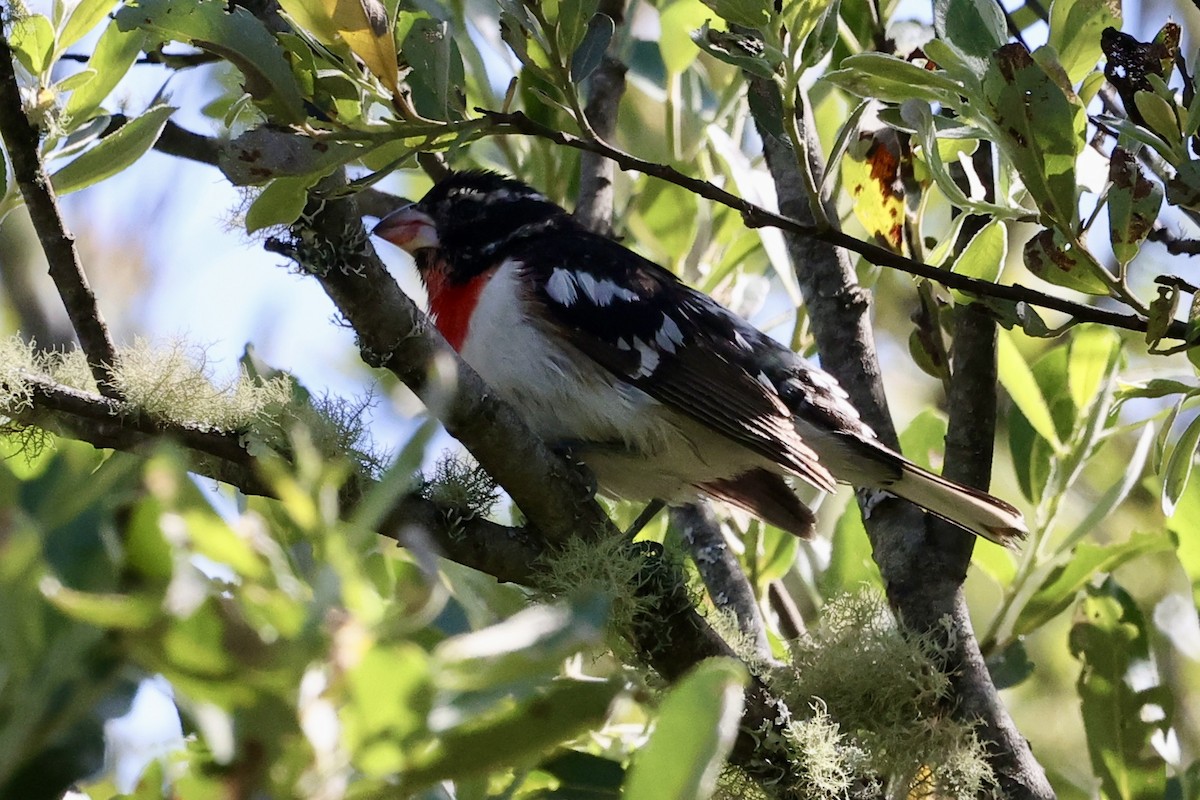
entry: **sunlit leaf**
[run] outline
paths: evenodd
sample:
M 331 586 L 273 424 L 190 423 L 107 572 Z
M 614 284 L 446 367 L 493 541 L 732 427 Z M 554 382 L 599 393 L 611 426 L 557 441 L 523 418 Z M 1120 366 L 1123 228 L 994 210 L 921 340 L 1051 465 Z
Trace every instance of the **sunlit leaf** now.
M 1069 349 L 1067 382 L 1076 407 L 1082 409 L 1088 406 L 1099 389 L 1104 378 L 1110 371 L 1121 345 L 1119 337 L 1110 329 L 1096 325 L 1076 328 L 1073 332 Z
M 1158 800 L 1164 796 L 1167 766 L 1151 745 L 1151 738 L 1161 726 L 1153 720 L 1167 721 L 1170 708 L 1164 708 L 1164 690 L 1153 685 L 1145 689 L 1145 679 L 1155 677 L 1150 655 L 1145 619 L 1131 597 L 1110 579 L 1101 588 L 1090 588 L 1079 606 L 1069 640 L 1072 654 L 1083 663 L 1077 685 L 1093 770 L 1099 776 L 1104 796 L 1137 800 Z M 1141 679 L 1136 687 L 1129 682 L 1134 668 Z
M 142 29 L 163 41 L 188 42 L 229 61 L 241 72 L 245 79 L 245 88 L 256 100 L 269 106 L 280 122 L 294 122 L 304 118 L 303 104 L 295 78 L 278 42 L 260 20 L 241 6 L 229 11 L 220 0 L 139 0 L 136 4 L 127 5 L 117 12 L 116 22 L 124 30 Z
M 660 11 L 661 35 L 659 41 L 659 46 L 664 65 L 670 73 L 681 74 L 693 63 L 700 51 L 692 38 L 692 33 L 700 29 L 711 16 L 712 12 L 698 0 L 673 0 Z
M 109 24 L 99 38 L 87 63 L 87 69 L 94 73 L 92 79 L 75 89 L 68 98 L 65 111 L 73 126 L 86 121 L 99 106 L 128 71 L 145 45 L 147 34 L 136 30 L 124 31 L 114 22 Z
M 1111 0 L 1055 0 L 1050 4 L 1049 43 L 1057 53 L 1058 59 L 1072 84 L 1077 83 L 1095 68 L 1102 54 L 1100 42 L 1103 30 L 1108 27 L 1121 28 L 1121 11 L 1120 4 Z
M 161 598 L 153 595 L 102 594 L 78 591 L 65 586 L 56 579 L 47 578 L 42 581 L 41 588 L 45 597 L 52 605 L 71 617 L 103 628 L 126 629 L 146 628 L 162 616 Z
M 156 106 L 121 127 L 52 175 L 51 181 L 57 193 L 63 195 L 88 187 L 120 172 L 133 164 L 152 147 L 175 108 L 170 106 Z
M 1103 546 L 1083 541 L 1068 556 L 1064 556 L 1064 561 L 1050 572 L 1022 608 L 1013 626 L 1014 635 L 1022 635 L 1034 631 L 1066 609 L 1075 599 L 1078 593 L 1098 575 L 1109 573 L 1125 563 L 1146 554 L 1173 550 L 1173 542 L 1164 532 L 1134 533 L 1127 541 Z
M 540 752 L 553 745 L 571 739 L 585 731 L 600 724 L 621 687 L 615 682 L 562 679 L 553 682 L 500 716 L 442 733 L 432 746 L 421 751 L 412 758 L 402 775 L 402 788 L 407 792 L 447 778 L 460 778 L 486 774 L 489 770 L 522 762 L 531 763 Z
M 107 15 L 112 9 L 115 4 L 115 0 L 80 0 L 71 11 L 59 35 L 58 47 L 61 51 L 69 48 L 97 26 Z
M 950 271 L 990 282 L 997 281 L 1007 258 L 1008 242 L 1007 229 L 1001 220 L 992 220 L 977 232 L 951 265 Z M 958 302 L 966 302 L 969 297 L 955 289 L 953 292 Z
M 1054 446 L 1058 446 L 1059 438 L 1045 398 L 1027 363 L 1014 343 L 1010 334 L 1001 330 L 997 336 L 998 373 L 1000 381 L 1017 407 L 1039 435 Z
M 1025 186 L 1045 216 L 1065 228 L 1073 228 L 1078 224 L 1077 183 L 1075 172 L 1075 160 L 1084 141 L 1085 113 L 1077 97 L 1066 95 L 1021 44 L 1008 44 L 997 51 L 984 79 L 983 87 L 989 115 L 1001 136 L 998 143 L 1016 167 Z
M 55 44 L 55 36 L 53 26 L 48 18 L 39 14 L 31 14 L 12 20 L 8 34 L 8 41 L 17 60 L 27 69 L 36 75 L 42 73 L 50 64 Z
M 742 664 L 726 659 L 710 659 L 703 662 L 668 691 L 662 702 L 649 740 L 636 754 L 624 785 L 623 796 L 626 800 L 696 800 L 709 797 L 715 789 L 716 779 L 733 744 L 743 704 L 743 689 L 748 678 Z
M 905 220 L 905 202 L 901 172 L 902 155 L 897 135 L 890 129 L 883 129 L 872 133 L 860 133 L 857 141 L 850 144 L 841 163 L 843 185 L 853 198 L 855 215 L 870 236 L 882 245 L 900 253 L 903 241 Z

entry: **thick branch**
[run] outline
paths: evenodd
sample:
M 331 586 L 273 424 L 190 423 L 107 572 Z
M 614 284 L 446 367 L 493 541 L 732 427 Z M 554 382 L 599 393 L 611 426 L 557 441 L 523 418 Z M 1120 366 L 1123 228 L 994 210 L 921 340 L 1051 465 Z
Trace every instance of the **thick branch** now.
M 22 103 L 11 50 L 6 35 L 0 29 L 0 130 L 14 173 L 49 265 L 49 273 L 63 302 L 97 384 L 104 395 L 116 398 L 119 394 L 112 370 L 117 360 L 115 349 L 83 268 L 73 237 L 67 230 L 59 211 L 53 187 L 39 155 L 39 135 L 26 116 Z
M 1053 797 L 1043 772 L 1003 706 L 978 649 L 961 589 L 974 540 L 905 504 L 887 502 L 868 514 L 864 504 L 866 525 L 892 607 L 908 629 L 939 635 L 956 648 L 949 668 L 956 682 L 953 713 L 980 725 L 980 735 L 991 744 L 988 755 L 1006 797 L 1023 798 Z M 824 364 L 839 379 L 864 418 L 885 441 L 895 446 L 895 432 L 885 404 L 868 314 L 869 304 L 847 259 L 838 251 L 804 236 L 788 235 L 787 240 Z M 955 352 L 956 381 L 949 404 L 958 410 L 948 442 L 957 472 L 951 476 L 985 489 L 989 481 L 995 413 L 994 323 L 981 308 L 971 305 L 961 317 Z M 789 144 L 764 132 L 764 149 L 777 189 L 781 211 L 795 218 L 810 221 L 811 208 L 797 159 Z M 822 164 L 809 162 L 817 185 L 821 185 Z M 803 119 L 803 134 L 812 140 L 810 119 Z M 818 151 L 814 140 L 808 148 L 811 160 Z M 762 83 L 751 78 L 751 92 Z M 948 617 L 953 631 L 942 627 Z
M 953 713 L 960 718 L 979 721 L 978 733 L 984 743 L 1003 796 L 1015 798 L 1051 798 L 1055 796 L 1044 771 L 1005 708 L 992 681 L 974 633 L 962 587 L 975 541 L 950 524 L 936 519 L 930 523 L 930 547 L 920 563 L 913 564 L 908 581 L 889 586 L 889 593 L 903 610 L 905 625 L 938 636 L 951 650 L 947 667 L 953 686 Z M 995 323 L 976 305 L 968 305 L 957 310 L 950 391 L 947 402 L 950 413 L 943 475 L 985 491 L 990 484 L 993 446 L 997 413 Z M 941 620 L 950 618 L 952 636 Z
M 685 188 L 700 196 L 739 211 L 749 227 L 776 227 L 790 233 L 812 238 L 859 254 L 871 263 L 933 280 L 945 286 L 979 296 L 1026 304 L 1069 314 L 1076 322 L 1094 322 L 1116 328 L 1145 332 L 1149 324 L 1147 318 L 1137 313 L 1122 314 L 1067 300 L 1018 284 L 998 284 L 947 271 L 903 256 L 836 230 L 805 222 L 787 214 L 776 214 L 705 181 L 690 177 L 667 165 L 645 161 L 600 141 L 588 140 L 541 125 L 520 112 L 504 113 L 482 109 L 475 109 L 499 126 L 499 133 L 531 135 L 582 151 L 600 154 L 611 159 L 623 169 L 641 172 Z M 1187 324 L 1177 320 L 1170 324 L 1166 337 L 1182 341 L 1188 340 Z

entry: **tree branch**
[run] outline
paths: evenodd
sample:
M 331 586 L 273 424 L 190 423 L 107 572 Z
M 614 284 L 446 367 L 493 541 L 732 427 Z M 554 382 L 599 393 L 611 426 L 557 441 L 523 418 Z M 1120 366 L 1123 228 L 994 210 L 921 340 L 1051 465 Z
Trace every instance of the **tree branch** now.
M 1001 703 L 975 640 L 961 590 L 974 540 L 907 504 L 891 501 L 870 510 L 859 493 L 866 526 L 891 604 L 906 629 L 934 634 L 955 648 L 949 668 L 954 676 L 953 714 L 981 724 L 983 738 L 995 746 L 987 751 L 1005 797 L 1024 798 L 1053 797 L 1044 774 Z M 843 252 L 804 236 L 788 235 L 786 239 L 806 303 L 823 363 L 843 385 L 865 420 L 888 446 L 896 447 L 896 434 L 886 406 L 869 319 L 869 302 Z M 951 408 L 959 409 L 947 446 L 954 445 L 955 472 L 948 475 L 985 489 L 989 481 L 995 414 L 994 324 L 983 309 L 972 304 L 961 318 L 954 359 L 957 380 L 952 386 Z M 790 144 L 761 130 L 768 167 L 776 184 L 781 212 L 808 222 L 812 213 L 805 182 Z M 813 136 L 810 117 L 801 121 L 816 185 L 820 185 L 824 166 L 814 160 L 820 151 Z M 750 78 L 751 91 L 770 89 L 762 79 Z M 943 628 L 944 619 L 950 619 L 951 631 Z
M 59 211 L 53 187 L 39 156 L 39 135 L 25 114 L 13 61 L 13 54 L 4 31 L 0 27 L 0 131 L 16 178 L 48 262 L 50 275 L 64 304 L 98 387 L 105 396 L 116 398 L 120 395 L 112 369 L 117 361 L 116 351 L 84 270 L 72 235 L 67 231 Z
M 623 169 L 638 171 L 685 188 L 704 198 L 740 211 L 748 227 L 775 227 L 860 254 L 870 263 L 930 279 L 948 287 L 979 296 L 1031 305 L 1068 314 L 1077 322 L 1093 322 L 1126 330 L 1146 332 L 1149 322 L 1146 317 L 1136 313 L 1121 314 L 1057 297 L 1020 284 L 998 284 L 941 269 L 900 255 L 869 242 L 857 239 L 838 230 L 822 227 L 787 214 L 777 214 L 707 182 L 686 175 L 668 165 L 645 161 L 601 141 L 589 140 L 541 125 L 521 112 L 506 113 L 478 108 L 476 110 L 498 126 L 497 133 L 535 136 L 575 149 L 599 154 L 611 159 Z M 1177 320 L 1170 323 L 1166 337 L 1184 341 L 1189 338 L 1186 324 Z

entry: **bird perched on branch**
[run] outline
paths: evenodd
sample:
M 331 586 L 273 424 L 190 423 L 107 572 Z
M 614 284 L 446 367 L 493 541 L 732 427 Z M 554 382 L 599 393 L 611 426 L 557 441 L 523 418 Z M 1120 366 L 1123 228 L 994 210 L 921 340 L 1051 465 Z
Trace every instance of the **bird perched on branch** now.
M 684 503 L 702 494 L 726 501 L 798 536 L 810 536 L 815 518 L 787 482 L 795 478 L 831 493 L 838 482 L 886 490 L 995 543 L 1011 545 L 1027 532 L 1020 512 L 1006 502 L 923 469 L 878 442 L 834 378 L 769 337 L 703 293 L 616 242 L 586 230 L 570 214 L 526 184 L 487 171 L 451 172 L 418 201 L 383 217 L 373 232 L 412 254 L 428 292 L 430 316 L 450 344 L 550 445 L 566 447 L 592 470 L 603 492 L 619 498 Z

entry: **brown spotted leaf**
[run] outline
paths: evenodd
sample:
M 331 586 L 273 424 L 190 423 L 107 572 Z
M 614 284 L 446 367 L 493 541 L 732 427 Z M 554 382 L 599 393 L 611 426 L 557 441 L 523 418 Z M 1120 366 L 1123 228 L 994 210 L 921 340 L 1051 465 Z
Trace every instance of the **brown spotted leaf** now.
M 1120 147 L 1114 149 L 1110 161 L 1110 176 L 1111 186 L 1108 197 L 1110 234 L 1113 251 L 1122 266 L 1128 265 L 1136 255 L 1158 216 L 1163 198 L 1162 186 L 1146 178 L 1132 153 Z
M 1058 231 L 1046 229 L 1033 237 L 1024 247 L 1024 256 L 1027 268 L 1037 276 L 1056 285 L 1094 295 L 1108 295 L 1108 283 L 1103 279 L 1104 269 L 1087 250 L 1065 239 Z
M 878 243 L 896 252 L 901 252 L 905 217 L 905 201 L 900 169 L 903 155 L 896 132 L 889 128 L 877 131 L 861 133 L 858 141 L 850 147 L 842 161 L 842 181 L 854 200 L 854 213 L 861 224 Z

